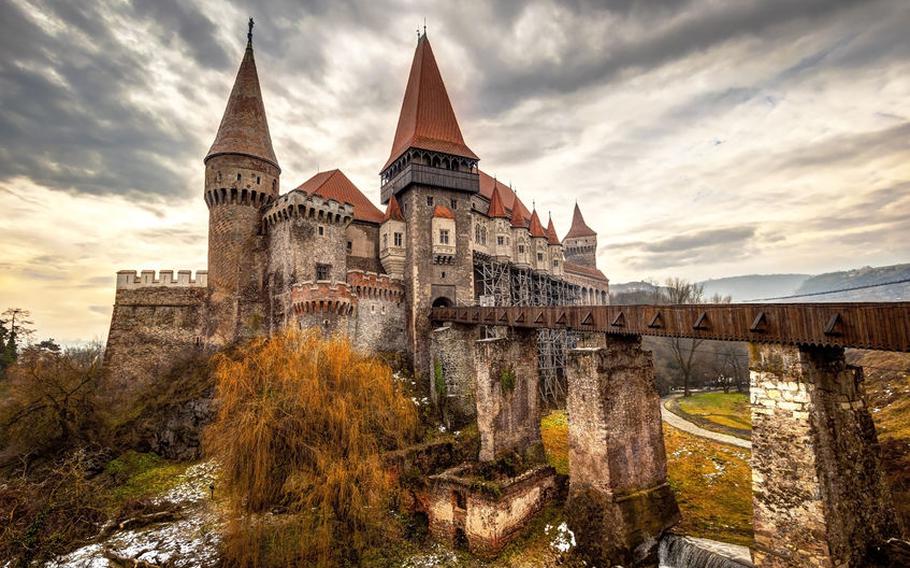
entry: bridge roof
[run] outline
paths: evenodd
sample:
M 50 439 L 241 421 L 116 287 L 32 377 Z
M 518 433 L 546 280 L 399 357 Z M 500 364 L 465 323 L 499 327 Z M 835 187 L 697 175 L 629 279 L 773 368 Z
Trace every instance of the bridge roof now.
M 432 308 L 430 316 L 434 321 L 511 327 L 567 329 L 622 335 L 640 335 L 795 345 L 824 346 L 910 352 L 910 302 L 870 303 L 849 303 L 633 305 L 599 306 L 489 307 Z

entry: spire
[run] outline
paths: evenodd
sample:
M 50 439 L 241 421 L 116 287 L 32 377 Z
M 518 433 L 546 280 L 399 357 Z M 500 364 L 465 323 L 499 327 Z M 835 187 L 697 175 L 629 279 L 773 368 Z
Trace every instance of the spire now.
M 559 245 L 561 244 L 557 235 L 551 215 L 549 217 L 549 222 L 546 230 L 546 234 L 548 241 L 548 245 Z
M 532 212 L 529 229 L 531 237 L 540 238 L 547 238 L 547 235 L 543 228 L 538 215 L 535 208 Z
M 587 225 L 583 217 L 577 202 L 576 202 L 574 210 L 572 224 L 569 231 L 564 239 L 592 236 L 596 236 L 596 232 Z
M 272 164 L 280 169 L 272 145 L 252 47 L 252 32 L 253 22 L 252 17 L 249 22 L 248 43 L 231 92 L 215 139 L 204 161 L 215 156 L 225 154 L 239 154 L 262 159 Z
M 402 213 L 398 201 L 393 194 L 390 198 L 384 218 L 383 222 L 391 220 L 399 221 L 404 222 L 405 220 Z
M 497 183 L 494 187 L 493 193 L 487 214 L 490 218 L 508 218 L 503 202 L 498 184 Z
M 519 201 L 516 196 L 513 202 L 511 220 L 511 227 L 516 228 L 526 228 L 527 223 L 521 211 L 521 207 Z
M 389 159 L 382 169 L 386 168 L 409 148 L 414 147 L 474 159 L 479 159 L 466 145 L 440 73 L 428 38 L 425 33 L 419 37 L 402 105 L 397 128 Z

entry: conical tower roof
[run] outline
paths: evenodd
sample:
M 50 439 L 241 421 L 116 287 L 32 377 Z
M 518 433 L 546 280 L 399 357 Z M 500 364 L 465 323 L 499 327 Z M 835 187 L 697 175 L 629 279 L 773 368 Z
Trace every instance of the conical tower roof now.
M 263 159 L 280 169 L 272 144 L 255 63 L 250 32 L 250 37 L 222 118 L 216 137 L 204 161 L 218 155 L 229 154 L 238 154 Z
M 425 33 L 418 41 L 402 105 L 396 132 L 389 159 L 382 169 L 386 168 L 409 148 L 417 148 L 445 153 L 475 159 L 479 159 L 466 145 L 440 73 L 428 38 Z
M 535 208 L 532 212 L 529 229 L 531 237 L 539 237 L 546 238 L 547 235 L 543 228 L 538 215 Z
M 405 220 L 402 213 L 398 201 L 393 194 L 390 198 L 384 217 L 383 221 L 394 220 L 404 222 Z
M 519 206 L 520 204 L 516 196 L 513 202 L 512 212 L 510 221 L 511 227 L 516 228 L 524 228 L 527 226 L 527 222 L 525 218 L 522 213 L 522 207 Z
M 497 185 L 494 189 L 487 214 L 491 218 L 508 218 L 509 216 L 506 212 L 500 190 Z
M 561 244 L 555 230 L 554 224 L 551 216 L 550 215 L 546 233 L 548 240 L 548 245 L 559 245 Z
M 592 236 L 596 236 L 596 232 L 587 225 L 584 219 L 577 202 L 574 209 L 572 224 L 569 231 L 564 239 Z

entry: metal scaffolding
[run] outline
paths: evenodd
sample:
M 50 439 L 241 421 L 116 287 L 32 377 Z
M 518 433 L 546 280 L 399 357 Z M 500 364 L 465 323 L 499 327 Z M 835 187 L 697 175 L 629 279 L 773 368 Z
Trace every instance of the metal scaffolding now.
M 487 255 L 474 253 L 475 295 L 479 304 L 485 306 L 534 306 L 575 305 L 579 299 L 579 287 L 564 280 L 517 266 L 511 263 L 498 261 Z M 545 404 L 558 405 L 565 401 L 566 391 L 565 365 L 567 350 L 575 346 L 577 339 L 574 333 L 565 330 L 541 329 L 538 333 L 538 358 L 540 394 Z M 505 328 L 484 325 L 481 331 L 484 338 L 501 337 L 505 336 Z

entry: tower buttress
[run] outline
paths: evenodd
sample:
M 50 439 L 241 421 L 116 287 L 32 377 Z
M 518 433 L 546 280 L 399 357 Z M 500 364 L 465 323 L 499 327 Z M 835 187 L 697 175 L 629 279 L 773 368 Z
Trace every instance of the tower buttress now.
M 278 197 L 280 170 L 272 145 L 252 47 L 252 18 L 247 45 L 215 139 L 205 159 L 205 181 L 204 198 L 209 210 L 208 265 L 208 285 L 210 292 L 210 340 L 218 344 L 227 344 L 238 338 L 265 328 L 264 293 L 265 240 L 261 233 L 262 208 Z

